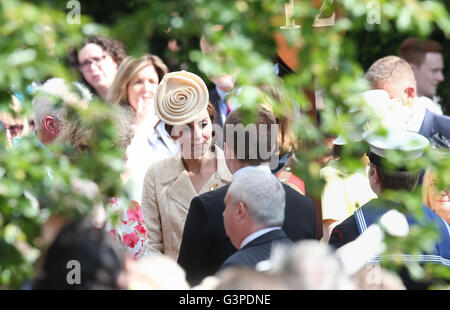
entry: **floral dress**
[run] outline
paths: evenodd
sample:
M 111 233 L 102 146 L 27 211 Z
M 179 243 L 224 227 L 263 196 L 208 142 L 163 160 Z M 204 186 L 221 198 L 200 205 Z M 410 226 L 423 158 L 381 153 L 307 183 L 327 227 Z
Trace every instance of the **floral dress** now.
M 134 256 L 136 258 L 140 258 L 146 256 L 148 251 L 148 243 L 147 234 L 140 204 L 133 200 L 128 208 L 118 197 L 110 199 L 109 204 L 112 208 L 119 216 L 118 222 L 114 225 L 107 221 L 106 228 L 111 235 L 121 241 Z

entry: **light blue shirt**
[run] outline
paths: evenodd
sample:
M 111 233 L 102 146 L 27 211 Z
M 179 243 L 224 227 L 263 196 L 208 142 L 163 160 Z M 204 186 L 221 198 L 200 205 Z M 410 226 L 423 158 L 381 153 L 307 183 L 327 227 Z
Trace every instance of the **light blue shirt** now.
M 165 125 L 162 121 L 157 124 L 153 133 L 147 137 L 149 144 L 153 150 L 154 154 L 161 154 L 163 158 L 169 157 L 175 154 L 179 150 L 179 146 L 175 144 L 169 136 L 165 129 Z
M 241 88 L 235 88 L 230 92 L 226 92 L 216 86 L 216 90 L 218 94 L 220 99 L 219 104 L 222 122 L 224 123 L 226 118 L 226 112 L 228 107 L 226 102 L 225 101 L 226 96 L 233 94 L 233 95 L 237 95 L 241 92 Z M 230 100 L 231 105 L 232 109 L 233 110 L 239 107 L 240 106 L 232 101 L 234 100 Z
M 220 116 L 222 120 L 222 123 L 224 123 L 226 118 L 227 105 L 225 101 L 225 97 L 229 94 L 218 87 L 216 85 L 216 90 L 218 94 L 220 99 L 219 103 L 220 113 L 221 114 Z
M 241 242 L 240 249 L 241 249 L 246 245 L 259 237 L 269 232 L 276 230 L 281 230 L 281 227 L 268 227 L 254 232 L 248 236 Z

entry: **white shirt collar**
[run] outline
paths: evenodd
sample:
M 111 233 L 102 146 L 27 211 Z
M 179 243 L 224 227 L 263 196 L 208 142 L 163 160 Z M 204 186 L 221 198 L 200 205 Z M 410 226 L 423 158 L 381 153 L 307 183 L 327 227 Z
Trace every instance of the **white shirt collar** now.
M 277 63 L 276 62 L 272 68 L 273 71 L 278 77 L 280 69 L 279 68 L 279 64 Z
M 422 105 L 429 110 L 434 113 L 441 115 L 443 115 L 442 108 L 440 104 L 438 102 L 440 101 L 435 99 L 440 97 L 433 97 L 433 100 L 428 97 L 424 96 L 423 96 L 416 98 L 416 102 L 417 102 Z
M 256 166 L 248 166 L 241 168 L 234 173 L 233 176 L 233 177 L 238 174 L 249 170 L 254 169 L 265 171 L 269 173 L 271 173 L 270 167 L 267 165 L 260 165 Z
M 281 227 L 268 227 L 254 232 L 248 236 L 242 241 L 239 249 L 241 249 L 246 245 L 259 237 L 269 232 L 276 230 L 281 230 Z
M 419 132 L 420 129 L 425 116 L 426 109 L 423 104 L 421 104 L 419 100 L 415 99 L 414 106 L 412 107 L 413 111 L 411 111 L 411 117 L 407 119 L 406 124 L 407 130 L 415 132 Z

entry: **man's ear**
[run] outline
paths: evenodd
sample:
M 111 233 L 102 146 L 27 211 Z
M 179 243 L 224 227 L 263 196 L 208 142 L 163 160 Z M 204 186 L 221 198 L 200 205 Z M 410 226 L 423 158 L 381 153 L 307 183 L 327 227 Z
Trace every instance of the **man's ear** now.
M 404 93 L 406 94 L 407 98 L 413 100 L 415 97 L 416 91 L 414 87 L 410 86 L 410 87 L 405 88 Z
M 244 219 L 248 214 L 248 209 L 246 205 L 242 202 L 240 200 L 236 206 L 236 219 L 239 220 Z
M 58 135 L 59 131 L 60 131 L 59 124 L 58 120 L 50 116 L 46 116 L 44 120 L 44 126 L 46 130 L 47 131 L 54 136 Z
M 370 173 L 372 174 L 370 175 L 374 177 L 373 178 L 376 184 L 379 184 L 380 183 L 379 179 L 379 175 L 377 170 L 375 166 L 372 166 Z
M 414 105 L 414 101 L 416 92 L 415 88 L 412 86 L 406 86 L 408 87 L 404 88 L 402 93 L 401 94 L 401 98 L 400 98 L 404 106 L 408 106 L 410 107 Z

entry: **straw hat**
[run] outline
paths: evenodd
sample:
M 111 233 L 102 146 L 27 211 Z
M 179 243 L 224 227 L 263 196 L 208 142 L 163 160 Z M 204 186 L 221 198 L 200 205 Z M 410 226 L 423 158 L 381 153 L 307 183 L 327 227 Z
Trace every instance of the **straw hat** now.
M 207 87 L 203 80 L 198 76 L 192 73 L 183 70 L 166 74 L 158 86 L 155 96 L 155 110 L 158 117 L 165 123 L 169 125 L 182 125 L 187 124 L 195 120 L 201 112 L 206 109 L 209 101 L 209 96 Z

